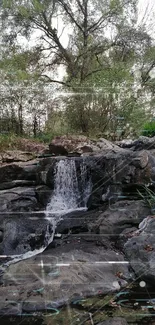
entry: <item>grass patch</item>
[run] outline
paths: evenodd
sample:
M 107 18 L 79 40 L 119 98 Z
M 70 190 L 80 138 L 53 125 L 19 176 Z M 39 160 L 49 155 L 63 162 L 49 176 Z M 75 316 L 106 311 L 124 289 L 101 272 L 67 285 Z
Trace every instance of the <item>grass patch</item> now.
M 35 138 L 24 136 L 23 137 L 17 136 L 14 134 L 0 134 L 0 152 L 3 152 L 7 150 L 18 150 L 32 152 L 39 152 L 45 149 L 46 145 L 37 138 Z

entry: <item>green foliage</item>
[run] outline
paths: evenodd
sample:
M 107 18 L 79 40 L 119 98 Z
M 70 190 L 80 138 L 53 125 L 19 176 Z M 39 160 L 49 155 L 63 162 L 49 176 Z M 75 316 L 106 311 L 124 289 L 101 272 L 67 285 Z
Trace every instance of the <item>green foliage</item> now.
M 17 136 L 15 134 L 11 133 L 10 134 L 8 133 L 9 134 L 5 133 L 7 134 L 3 133 L 5 134 L 0 133 L 0 152 L 2 152 L 4 150 L 10 149 L 14 149 L 16 145 L 17 140 Z
M 16 117 L 20 115 L 19 123 L 23 132 L 31 134 L 33 128 L 33 134 L 37 137 L 40 133 L 40 139 L 47 141 L 51 136 L 67 133 L 84 133 L 90 135 L 105 134 L 109 136 L 119 134 L 118 137 L 135 136 L 139 134 L 140 130 L 151 114 L 151 107 L 153 107 L 155 84 L 150 82 L 148 77 L 154 58 L 154 43 L 144 29 L 136 25 L 137 13 L 137 0 L 104 0 L 74 1 L 74 7 L 71 1 L 31 0 L 27 1 L 21 0 L 3 0 L 3 29 L 0 33 L 7 36 L 10 27 L 14 32 L 11 40 L 14 45 L 12 47 L 4 40 L 7 51 L 1 55 L 0 68 L 3 73 L 3 80 L 8 90 L 2 103 L 9 108 L 13 105 L 17 108 Z M 69 91 L 73 95 L 64 98 L 56 109 L 51 106 L 48 110 L 48 120 L 45 126 L 45 135 L 41 135 L 41 117 L 44 117 L 46 108 L 44 92 L 46 86 L 45 81 L 52 82 L 54 77 L 49 78 L 61 63 L 66 69 L 66 75 L 63 81 L 63 89 L 67 92 L 65 85 L 69 86 Z M 41 31 L 41 36 L 36 39 L 37 45 L 28 51 L 17 45 L 16 40 L 23 35 L 29 40 L 30 33 L 37 30 Z M 62 37 L 61 32 L 54 27 L 54 21 L 60 14 L 64 25 L 62 29 L 62 34 L 69 23 L 70 31 L 68 46 L 61 43 Z M 135 78 L 131 72 L 134 65 L 142 63 L 142 77 L 139 81 L 143 87 L 137 94 L 134 88 Z M 26 125 L 24 117 L 29 114 L 32 116 Z M 39 91 L 29 90 L 35 84 Z M 150 92 L 152 103 L 146 101 Z M 40 87 L 39 76 L 44 83 Z M 110 37 L 106 35 L 112 30 Z M 11 13 L 12 20 L 8 19 Z M 58 81 L 54 79 L 54 84 Z
M 100 133 L 103 136 L 107 134 L 109 138 L 120 139 L 124 137 L 130 136 L 131 138 L 136 137 L 139 135 L 143 125 L 148 118 L 150 113 L 150 110 L 145 111 L 145 106 L 142 105 L 142 93 L 139 93 L 139 97 L 134 96 L 132 88 L 134 80 L 129 73 L 129 69 L 124 64 L 119 64 L 118 67 L 112 66 L 109 70 L 109 75 L 106 70 L 98 73 L 91 78 L 93 79 L 82 83 L 80 89 L 74 90 L 74 96 L 69 97 L 64 100 L 66 104 L 66 119 L 72 131 L 85 133 L 88 135 L 96 135 Z M 126 130 L 126 125 L 130 126 Z M 119 72 L 120 65 L 122 68 Z M 94 83 L 95 87 L 92 87 Z
M 3 9 L 9 8 L 10 10 L 12 6 L 12 0 L 3 0 Z
M 47 134 L 43 134 L 35 138 L 32 136 L 25 135 L 22 137 L 23 136 L 19 136 L 13 133 L 5 132 L 7 133 L 0 133 L 0 153 L 7 150 L 16 150 L 29 151 L 29 149 L 24 149 L 28 147 L 32 147 L 32 149 L 35 145 L 43 143 L 48 143 L 53 139 L 54 135 Z
M 55 136 L 59 134 L 49 133 L 40 133 L 37 137 L 36 139 L 41 142 L 49 144 L 52 140 L 52 138 L 53 140 Z
M 45 7 L 43 2 L 42 4 L 39 0 L 33 0 L 32 2 L 35 10 L 37 11 L 35 12 L 42 12 Z
M 152 122 L 148 122 L 144 124 L 142 132 L 142 135 L 149 137 L 154 137 L 155 135 L 155 121 L 150 121 Z

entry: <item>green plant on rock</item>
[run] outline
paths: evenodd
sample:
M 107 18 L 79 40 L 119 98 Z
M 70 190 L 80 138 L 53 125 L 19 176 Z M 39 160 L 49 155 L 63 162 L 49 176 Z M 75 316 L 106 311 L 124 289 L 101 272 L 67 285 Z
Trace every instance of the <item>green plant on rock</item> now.
M 142 192 L 141 193 L 138 189 L 137 191 L 140 197 L 140 199 L 141 197 L 146 206 L 150 208 L 152 212 L 155 211 L 155 192 L 146 186 L 144 186 L 144 191 Z

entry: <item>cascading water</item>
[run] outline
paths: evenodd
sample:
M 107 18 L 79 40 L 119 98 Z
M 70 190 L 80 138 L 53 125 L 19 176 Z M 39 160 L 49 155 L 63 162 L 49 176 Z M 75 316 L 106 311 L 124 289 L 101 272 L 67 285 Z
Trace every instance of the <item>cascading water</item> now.
M 92 189 L 92 185 L 90 177 L 88 174 L 87 167 L 84 161 L 82 161 L 80 165 L 80 180 L 81 186 L 80 190 L 81 194 L 81 204 L 83 201 L 83 205 L 87 210 L 87 203 L 91 193 Z
M 55 232 L 56 227 L 59 220 L 56 216 L 60 216 L 60 217 L 69 212 L 77 210 L 87 210 L 87 202 L 92 190 L 92 186 L 90 178 L 88 174 L 87 167 L 83 159 L 78 160 L 78 166 L 76 166 L 76 160 L 72 158 L 71 160 L 66 158 L 58 161 L 55 167 L 55 172 L 54 183 L 55 185 L 53 194 L 50 201 L 47 206 L 46 211 L 47 226 L 47 230 L 45 238 L 45 243 L 44 247 L 18 255 L 11 256 L 9 261 L 5 263 L 1 267 L 4 271 L 6 267 L 17 262 L 31 257 L 38 254 L 42 253 L 45 249 L 53 240 Z M 50 227 L 52 226 L 53 231 L 51 235 Z
M 90 195 L 91 189 L 91 182 L 89 177 L 88 179 L 87 169 L 84 161 L 80 162 L 80 170 L 78 176 L 77 173 L 76 163 L 75 159 L 62 159 L 56 164 L 55 169 L 55 176 L 54 183 L 55 185 L 54 192 L 48 205 L 47 206 L 47 215 L 54 214 L 62 215 L 70 211 L 83 209 L 87 210 L 87 201 Z

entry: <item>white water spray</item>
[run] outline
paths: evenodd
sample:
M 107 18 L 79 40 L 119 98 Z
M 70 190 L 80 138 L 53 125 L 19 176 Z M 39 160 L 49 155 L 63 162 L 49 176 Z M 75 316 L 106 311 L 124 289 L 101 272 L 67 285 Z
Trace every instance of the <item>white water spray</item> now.
M 55 170 L 55 182 L 54 180 L 55 185 L 54 192 L 48 205 L 47 206 L 47 215 L 52 214 L 62 215 L 71 211 L 78 210 L 87 210 L 87 202 L 90 195 L 91 189 L 91 182 L 89 178 L 88 180 L 87 169 L 85 164 L 83 161 L 80 165 L 80 169 L 78 177 L 77 173 L 75 160 L 71 159 L 64 159 L 59 161 L 56 165 Z

